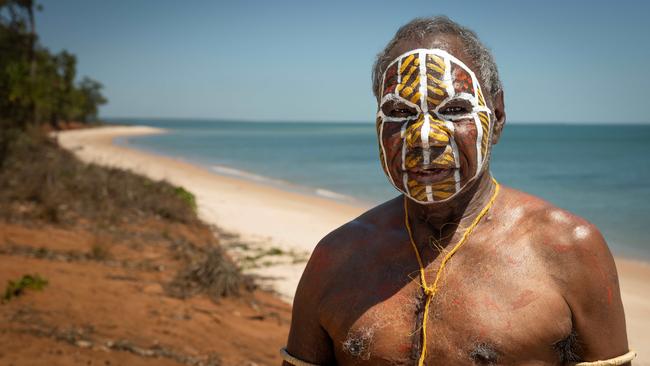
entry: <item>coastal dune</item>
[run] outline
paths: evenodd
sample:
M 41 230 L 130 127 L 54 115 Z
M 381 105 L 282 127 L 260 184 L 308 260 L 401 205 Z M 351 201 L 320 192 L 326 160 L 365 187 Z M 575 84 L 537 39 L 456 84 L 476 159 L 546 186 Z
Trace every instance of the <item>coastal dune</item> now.
M 196 196 L 199 216 L 208 223 L 218 226 L 221 232 L 238 237 L 241 241 L 280 248 L 284 251 L 310 253 L 319 240 L 330 231 L 361 214 L 365 208 L 315 196 L 290 192 L 273 187 L 212 173 L 206 169 L 180 160 L 153 154 L 114 144 L 116 138 L 162 133 L 164 130 L 141 126 L 115 126 L 59 132 L 56 136 L 61 146 L 75 153 L 77 157 L 86 162 L 130 170 L 157 180 L 165 180 L 175 185 L 184 187 Z M 616 258 L 627 321 L 629 344 L 640 354 L 634 365 L 650 365 L 650 267 L 647 263 L 620 258 Z M 286 300 L 291 301 L 305 264 L 304 260 L 259 268 L 254 273 L 270 279 L 270 286 Z
M 365 208 L 347 205 L 323 198 L 289 192 L 243 180 L 215 174 L 205 169 L 179 160 L 152 154 L 113 144 L 114 138 L 164 133 L 164 130 L 141 126 L 128 127 L 106 127 L 66 131 L 58 134 L 58 141 L 61 146 L 75 153 L 77 157 L 86 162 L 130 170 L 156 180 L 164 180 L 188 190 L 196 196 L 199 216 L 203 221 L 217 226 L 228 234 L 238 236 L 241 242 L 279 248 L 285 252 L 296 252 L 308 255 L 322 237 L 332 230 L 361 214 Z M 256 274 L 270 278 L 271 285 L 286 301 L 292 299 L 305 264 L 304 260 L 297 263 L 288 263 L 256 269 Z

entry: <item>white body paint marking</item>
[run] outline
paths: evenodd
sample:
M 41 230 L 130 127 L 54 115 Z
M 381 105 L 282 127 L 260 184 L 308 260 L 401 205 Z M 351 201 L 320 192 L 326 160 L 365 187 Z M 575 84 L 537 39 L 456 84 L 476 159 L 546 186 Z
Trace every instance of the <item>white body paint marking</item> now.
M 478 114 L 474 114 L 473 118 L 475 123 L 475 127 L 477 132 L 476 142 L 477 160 L 477 167 L 483 166 L 482 165 L 482 155 L 481 146 L 483 134 L 483 132 L 480 120 Z
M 577 239 L 583 239 L 587 238 L 590 233 L 590 231 L 586 226 L 582 225 L 578 226 L 574 229 L 574 235 L 576 238 Z
M 406 145 L 405 137 L 402 137 L 403 139 L 401 156 L 402 160 L 401 163 L 401 167 L 403 171 L 406 171 L 405 162 L 406 153 L 406 149 L 407 143 Z M 404 123 L 403 128 L 405 130 L 406 123 L 405 125 Z M 405 136 L 405 133 L 403 133 L 402 136 Z
M 431 185 L 426 185 L 425 189 L 426 191 L 427 200 L 431 202 L 432 201 L 434 200 L 433 196 L 432 187 Z
M 418 54 L 419 60 L 420 84 L 419 90 L 420 96 L 421 113 L 424 115 L 424 121 L 420 133 L 422 144 L 423 163 L 425 166 L 430 164 L 430 158 L 431 154 L 429 141 L 430 125 L 430 117 L 428 109 L 428 104 L 427 100 L 428 96 L 428 88 L 427 90 L 428 81 L 426 71 L 426 53 L 421 52 Z M 432 188 L 430 184 L 425 186 L 427 201 L 429 202 L 433 202 Z
M 550 211 L 549 215 L 552 219 L 558 223 L 568 223 L 570 220 L 570 216 L 566 213 L 562 211 L 558 210 L 555 210 L 551 212 Z
M 408 196 L 410 197 L 410 193 L 409 188 L 407 183 L 408 179 L 408 175 L 407 173 L 403 173 L 403 184 L 405 192 L 404 193 Z
M 445 63 L 445 72 L 442 78 L 448 95 L 432 112 L 443 121 L 450 132 L 449 140 L 454 159 L 456 169 L 454 175 L 456 192 L 447 198 L 436 202 L 448 201 L 463 189 L 460 185 L 460 164 L 458 147 L 454 138 L 454 121 L 472 118 L 477 130 L 476 150 L 477 154 L 477 169 L 466 184 L 476 178 L 482 170 L 490 155 L 489 149 L 484 157 L 481 151 L 482 132 L 477 112 L 487 112 L 489 120 L 488 139 L 492 138 L 491 120 L 492 112 L 486 107 L 478 105 L 478 93 L 480 89 L 480 85 L 474 72 L 458 59 L 445 51 L 440 49 L 415 49 L 400 55 L 388 65 L 382 76 L 381 90 L 385 90 L 386 71 L 397 63 L 398 71 L 401 67 L 402 58 L 418 53 L 420 81 L 420 101 L 419 105 L 403 98 L 397 93 L 392 93 L 382 97 L 377 115 L 381 119 L 379 129 L 380 147 L 383 153 L 385 166 L 388 174 L 389 180 L 394 187 L 418 203 L 431 203 L 433 199 L 431 185 L 426 185 L 427 201 L 420 201 L 411 196 L 407 185 L 408 177 L 406 173 L 402 174 L 404 189 L 400 189 L 391 175 L 383 142 L 383 133 L 384 123 L 402 123 L 401 136 L 403 145 L 402 152 L 402 170 L 405 171 L 406 141 L 406 127 L 409 122 L 415 120 L 423 114 L 424 122 L 420 131 L 423 154 L 423 164 L 430 164 L 431 157 L 429 135 L 431 128 L 431 116 L 428 109 L 428 83 L 426 73 L 426 56 L 432 54 L 441 57 Z M 466 71 L 472 79 L 474 90 L 474 95 L 465 92 L 456 94 L 453 85 L 451 70 L 452 62 Z M 381 108 L 384 103 L 395 100 L 417 110 L 417 115 L 405 117 L 395 117 L 385 116 Z M 463 115 L 444 115 L 439 113 L 449 102 L 458 99 L 466 100 L 471 103 L 472 109 L 470 113 Z M 397 71 L 397 83 L 401 83 L 401 74 Z

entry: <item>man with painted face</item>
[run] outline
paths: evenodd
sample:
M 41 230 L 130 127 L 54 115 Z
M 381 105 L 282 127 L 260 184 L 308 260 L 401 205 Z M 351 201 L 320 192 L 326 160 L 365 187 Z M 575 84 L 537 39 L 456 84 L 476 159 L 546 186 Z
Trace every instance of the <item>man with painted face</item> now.
M 473 32 L 444 17 L 417 19 L 402 27 L 378 57 L 373 70 L 373 88 L 378 101 L 377 128 L 381 164 L 388 178 L 401 195 L 375 208 L 329 234 L 316 247 L 302 277 L 294 300 L 293 317 L 287 347 L 281 351 L 287 365 L 547 365 L 582 364 L 615 365 L 628 364 L 635 354 L 628 349 L 624 316 L 614 261 L 599 231 L 593 225 L 540 199 L 501 185 L 490 174 L 489 163 L 492 147 L 498 140 L 505 122 L 503 93 L 493 58 Z

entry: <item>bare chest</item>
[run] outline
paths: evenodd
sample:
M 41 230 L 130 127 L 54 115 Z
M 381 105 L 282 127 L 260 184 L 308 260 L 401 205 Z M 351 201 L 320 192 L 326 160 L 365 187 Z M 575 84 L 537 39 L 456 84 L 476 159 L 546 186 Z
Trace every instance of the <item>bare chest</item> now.
M 552 345 L 571 331 L 571 317 L 569 309 L 536 262 L 517 263 L 524 259 L 513 256 L 485 261 L 468 255 L 455 258 L 445 271 L 438 291 L 432 299 L 427 313 L 426 332 L 426 365 L 441 364 L 468 365 L 477 364 L 558 364 Z M 324 314 L 331 314 L 322 320 L 332 339 L 338 364 L 415 365 L 422 352 L 422 340 L 425 297 L 420 285 L 417 267 L 402 270 L 373 271 L 368 268 L 352 282 L 330 297 L 324 304 Z M 430 282 L 437 268 L 434 262 L 427 272 Z

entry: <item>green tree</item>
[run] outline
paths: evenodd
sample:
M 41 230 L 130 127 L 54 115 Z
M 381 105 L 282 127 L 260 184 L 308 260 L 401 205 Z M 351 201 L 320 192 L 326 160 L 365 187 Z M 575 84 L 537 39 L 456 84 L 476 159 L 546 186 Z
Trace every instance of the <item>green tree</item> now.
M 102 84 L 87 77 L 76 83 L 76 56 L 65 50 L 55 55 L 39 44 L 34 15 L 41 8 L 32 0 L 0 0 L 0 129 L 4 131 L 13 128 L 24 129 L 30 124 L 49 124 L 54 128 L 58 128 L 61 121 L 75 121 L 88 122 L 96 120 L 99 106 L 106 103 L 106 98 L 101 94 Z M 2 138 L 5 134 L 0 131 L 0 145 Z
M 83 122 L 91 122 L 97 120 L 98 108 L 101 105 L 105 104 L 107 102 L 106 98 L 102 95 L 101 90 L 104 86 L 99 82 L 88 77 L 84 77 L 79 83 L 77 91 L 77 99 L 76 103 L 79 108 L 77 114 L 74 119 Z

